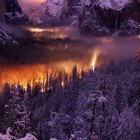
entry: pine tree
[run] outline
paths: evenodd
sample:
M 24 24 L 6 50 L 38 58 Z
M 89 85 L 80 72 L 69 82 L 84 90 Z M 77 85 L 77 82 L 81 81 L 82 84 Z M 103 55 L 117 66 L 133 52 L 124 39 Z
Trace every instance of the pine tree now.
M 10 122 L 9 127 L 11 127 L 12 132 L 11 132 L 15 137 L 20 138 L 24 136 L 25 136 L 26 133 L 29 132 L 30 126 L 29 112 L 27 110 L 26 106 L 27 98 L 24 98 L 24 91 L 19 85 L 18 87 L 14 87 L 13 91 L 12 95 L 13 93 L 12 99 L 9 100 L 9 106 L 8 104 L 7 109 L 5 119 Z
M 127 108 L 124 109 L 119 118 L 119 125 L 117 131 L 116 139 L 123 140 L 138 140 L 140 135 L 140 118 L 134 114 L 133 110 L 132 109 L 127 107 Z
M 5 122 L 4 118 L 5 120 L 4 115 L 5 117 L 6 108 L 8 104 L 10 97 L 10 86 L 7 84 L 5 84 L 3 88 L 2 93 L 0 97 L 0 131 L 1 133 L 3 129 L 4 132 L 6 128 L 7 130 L 5 123 L 3 122 Z
M 4 109 L 5 110 L 3 123 L 4 123 L 4 129 L 6 132 L 7 128 L 8 128 L 13 126 L 14 120 L 14 94 L 15 86 L 13 85 L 12 84 L 11 89 L 8 96 L 10 95 L 9 101 L 8 99 L 7 99 Z
M 96 132 L 97 130 L 95 125 L 96 123 L 96 119 L 99 120 L 96 117 L 99 116 L 100 121 L 99 121 L 99 125 L 97 126 L 103 127 L 100 129 L 103 129 L 104 125 L 104 121 L 105 117 L 104 119 L 105 115 L 104 117 L 105 111 L 104 113 L 105 109 L 105 105 L 107 101 L 106 97 L 103 96 L 102 92 L 98 91 L 97 92 L 95 89 L 94 94 L 89 95 L 89 100 L 87 101 L 87 105 L 90 109 L 91 110 L 91 114 L 92 114 L 90 119 L 89 122 L 90 126 L 89 124 L 90 127 L 88 129 L 88 139 L 91 140 L 92 140 L 94 136 L 97 136 Z
M 125 99 L 125 94 L 123 90 L 122 83 L 117 82 L 119 83 L 118 84 L 116 90 L 115 98 L 116 108 L 119 114 L 121 113 L 124 108 L 126 104 L 124 97 Z
M 140 51 L 138 50 L 136 57 L 135 72 L 135 76 L 132 84 L 133 86 L 131 92 L 131 93 L 128 98 L 128 100 L 129 106 L 133 106 L 135 111 L 137 115 L 139 115 L 140 118 Z

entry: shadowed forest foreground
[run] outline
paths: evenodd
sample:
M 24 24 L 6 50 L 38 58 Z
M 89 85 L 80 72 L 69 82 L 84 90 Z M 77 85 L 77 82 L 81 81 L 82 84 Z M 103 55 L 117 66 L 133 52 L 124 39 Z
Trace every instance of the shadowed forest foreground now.
M 31 133 L 35 135 L 39 140 L 50 140 L 51 138 L 55 138 L 59 140 L 121 140 L 138 140 L 140 136 L 140 65 L 140 61 L 139 54 L 137 54 L 137 57 L 133 59 L 127 59 L 117 63 L 111 62 L 106 66 L 102 68 L 98 69 L 91 69 L 86 72 L 82 71 L 80 78 L 76 67 L 73 68 L 71 78 L 69 79 L 66 74 L 64 78 L 64 84 L 62 81 L 62 75 L 60 71 L 58 78 L 54 79 L 49 78 L 46 83 L 43 91 L 40 83 L 36 83 L 32 90 L 30 84 L 27 85 L 27 90 L 23 89 L 21 85 L 17 85 L 9 86 L 7 83 L 4 87 L 1 93 L 0 108 L 0 132 L 6 133 L 6 129 L 10 127 L 10 134 L 16 138 L 21 138 L 27 133 Z

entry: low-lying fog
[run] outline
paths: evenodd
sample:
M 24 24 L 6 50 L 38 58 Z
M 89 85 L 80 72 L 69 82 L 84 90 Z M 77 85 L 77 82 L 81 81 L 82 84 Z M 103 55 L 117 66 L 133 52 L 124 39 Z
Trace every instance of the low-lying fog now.
M 10 49 L 10 51 L 5 49 L 0 52 L 0 55 L 2 59 L 1 63 L 0 72 L 0 88 L 6 83 L 20 83 L 26 87 L 29 80 L 32 84 L 39 81 L 43 83 L 45 80 L 46 74 L 47 72 L 52 73 L 60 71 L 65 69 L 66 73 L 70 74 L 73 67 L 76 65 L 79 73 L 83 69 L 87 70 L 92 66 L 93 68 L 109 63 L 111 60 L 118 61 L 128 58 L 135 57 L 136 52 L 140 45 L 140 35 L 135 36 L 115 37 L 97 37 L 81 35 L 74 27 L 54 27 L 48 28 L 28 27 L 24 28 L 32 32 L 34 39 L 38 42 L 33 44 L 29 42 L 30 45 L 25 44 L 24 46 Z

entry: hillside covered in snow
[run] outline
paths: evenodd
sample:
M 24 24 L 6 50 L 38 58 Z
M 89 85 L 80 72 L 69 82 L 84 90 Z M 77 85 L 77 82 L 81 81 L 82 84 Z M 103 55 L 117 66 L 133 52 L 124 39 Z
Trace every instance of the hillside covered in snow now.
M 27 33 L 25 29 L 24 29 L 19 25 L 25 25 L 29 24 L 29 20 L 27 16 L 22 10 L 17 0 L 0 0 L 0 47 L 3 46 L 11 46 L 18 45 L 20 44 L 16 41 L 15 41 L 18 37 L 18 39 L 24 36 L 24 37 L 26 36 L 25 34 Z
M 67 5 L 67 0 L 48 0 L 44 2 L 37 8 L 32 10 L 30 14 L 29 15 L 30 20 L 34 23 L 40 24 L 47 23 L 58 24 L 59 21 L 60 23 L 60 18 L 61 18 L 64 11 Z
M 86 72 L 81 70 L 81 77 L 79 77 L 76 66 L 73 68 L 71 77 L 70 82 L 66 73 L 65 78 L 65 85 L 62 85 L 62 73 L 60 72 L 59 77 L 53 80 L 51 76 L 45 83 L 45 90 L 42 92 L 40 83 L 36 83 L 32 90 L 29 83 L 26 90 L 20 85 L 10 87 L 10 85 L 6 84 L 3 89 L 0 95 L 0 115 L 0 125 L 0 133 L 5 132 L 10 125 L 11 129 L 10 132 L 5 135 L 0 134 L 0 138 L 6 138 L 1 140 L 12 140 L 14 139 L 5 139 L 14 135 L 15 139 L 14 140 L 37 140 L 32 135 L 26 133 L 36 134 L 38 140 L 139 140 L 140 134 L 140 95 L 139 97 L 140 89 L 140 77 L 137 75 L 140 75 L 140 66 L 139 51 L 138 56 L 134 59 L 127 59 L 118 63 L 115 63 L 112 61 L 107 65 L 101 69 L 90 69 Z M 50 89 L 48 85 L 52 85 Z
M 77 1 L 71 0 L 48 0 L 44 2 L 37 8 L 33 9 L 29 15 L 29 19 L 35 24 L 47 25 L 51 26 L 56 25 L 79 25 L 79 28 L 82 34 L 83 33 L 97 35 L 108 35 L 113 34 L 124 35 L 138 34 L 140 31 L 139 32 L 140 16 L 140 2 L 137 0 L 84 0 L 75 0 Z
M 99 6 L 106 9 L 111 9 L 116 11 L 120 11 L 127 6 L 127 5 L 132 3 L 134 1 L 132 0 L 97 0 L 96 3 L 97 5 L 101 5 Z
M 81 0 L 47 0 L 41 4 L 38 8 L 32 9 L 29 15 L 29 19 L 35 24 L 43 24 L 52 26 L 53 25 L 63 25 L 67 24 L 68 25 L 70 24 L 77 18 L 79 9 L 80 1 Z
M 79 17 L 79 27 L 81 32 L 90 34 L 99 35 L 108 35 L 114 33 L 121 35 L 125 35 L 125 34 L 129 35 L 134 34 L 138 34 L 140 31 L 139 27 L 140 21 L 140 1 L 138 0 L 94 0 L 96 1 L 89 0 L 90 2 L 90 4 L 83 7 L 82 10 L 82 11 Z
M 25 24 L 29 22 L 27 15 L 24 13 L 23 12 L 20 6 L 21 5 L 19 5 L 17 0 L 7 0 L 3 1 L 5 0 L 0 0 L 0 14 L 1 12 L 0 22 L 4 22 L 4 21 L 11 24 Z

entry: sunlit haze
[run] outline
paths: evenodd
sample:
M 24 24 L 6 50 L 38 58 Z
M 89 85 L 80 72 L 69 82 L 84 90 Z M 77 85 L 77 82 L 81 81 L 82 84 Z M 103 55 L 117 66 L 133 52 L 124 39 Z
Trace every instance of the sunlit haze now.
M 32 87 L 33 87 L 35 83 L 40 82 L 44 84 L 46 80 L 46 76 L 47 72 L 50 75 L 54 74 L 53 78 L 57 77 L 59 72 L 64 70 L 68 75 L 69 76 L 71 75 L 71 71 L 74 66 L 76 65 L 77 66 L 79 75 L 83 69 L 87 71 L 88 69 L 93 68 L 93 70 L 97 67 L 101 66 L 103 64 L 107 63 L 111 60 L 121 60 L 135 55 L 136 48 L 140 47 L 139 46 L 139 36 L 135 37 L 128 37 L 124 38 L 118 37 L 115 38 L 111 37 L 102 37 L 98 38 L 92 37 L 88 37 L 80 35 L 75 28 L 71 27 L 67 26 L 69 27 L 53 27 L 49 28 L 29 27 L 24 27 L 31 32 L 36 40 L 40 40 L 43 37 L 47 39 L 60 39 L 60 42 L 55 41 L 57 42 L 52 43 L 48 46 L 45 45 L 43 50 L 45 52 L 45 48 L 47 49 L 46 52 L 46 56 L 48 51 L 49 55 L 50 53 L 49 57 L 46 57 L 42 59 L 46 62 L 42 64 L 40 59 L 36 60 L 41 64 L 27 65 L 18 65 L 20 66 L 14 65 L 10 66 L 6 65 L 5 66 L 0 68 L 0 91 L 5 83 L 9 83 L 10 85 L 15 84 L 19 84 L 26 88 L 28 82 L 30 82 L 31 86 Z M 69 38 L 69 37 L 74 40 L 79 40 L 78 44 L 76 43 L 67 43 L 65 42 L 61 43 L 61 39 L 65 40 L 65 38 Z M 41 44 L 40 46 L 40 50 L 42 48 Z M 62 84 L 65 85 L 64 81 Z
M 19 2 L 19 3 L 23 9 L 33 8 L 33 7 L 37 6 L 43 2 L 44 1 L 46 0 L 18 0 Z

